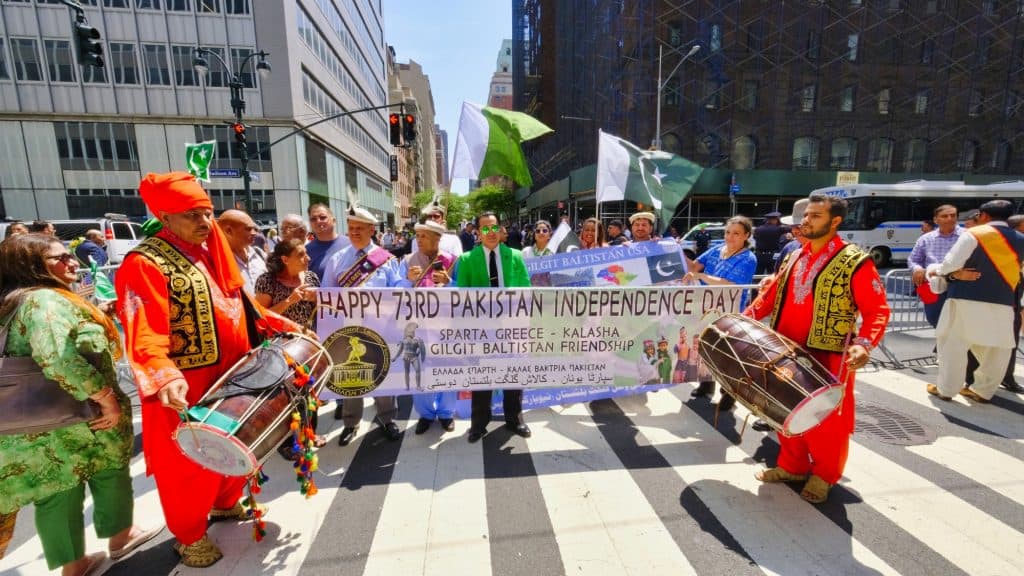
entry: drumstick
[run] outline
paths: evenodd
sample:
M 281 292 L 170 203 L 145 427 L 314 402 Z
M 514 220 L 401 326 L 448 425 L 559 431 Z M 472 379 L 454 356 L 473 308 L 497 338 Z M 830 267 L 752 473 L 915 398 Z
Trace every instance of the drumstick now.
M 188 420 L 187 410 L 182 410 L 180 415 L 184 422 L 187 429 L 189 430 L 194 442 L 196 450 L 200 453 L 203 453 L 202 446 L 199 441 L 194 429 L 190 424 Z

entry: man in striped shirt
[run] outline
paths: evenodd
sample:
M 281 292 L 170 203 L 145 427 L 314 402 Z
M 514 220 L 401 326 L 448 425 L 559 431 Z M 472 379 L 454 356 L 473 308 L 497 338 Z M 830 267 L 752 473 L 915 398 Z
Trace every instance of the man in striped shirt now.
M 957 226 L 958 211 L 956 207 L 946 204 L 936 208 L 934 212 L 934 219 L 937 229 L 926 233 L 918 238 L 908 260 L 908 266 L 912 272 L 912 280 L 915 288 L 926 282 L 925 273 L 928 265 L 941 263 L 946 255 L 959 238 L 964 229 Z M 938 299 L 931 304 L 925 303 L 924 307 L 926 319 L 933 329 L 937 324 L 941 311 L 946 299 L 946 293 L 938 294 Z

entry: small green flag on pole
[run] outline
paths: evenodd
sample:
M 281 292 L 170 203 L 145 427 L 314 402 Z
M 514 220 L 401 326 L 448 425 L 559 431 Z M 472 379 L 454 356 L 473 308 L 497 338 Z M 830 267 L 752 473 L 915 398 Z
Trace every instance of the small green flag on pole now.
M 186 163 L 188 171 L 195 176 L 197 180 L 210 182 L 209 167 L 215 154 L 216 146 L 216 140 L 211 140 L 194 144 L 190 143 L 186 143 Z
M 105 273 L 99 270 L 95 261 L 90 258 L 90 269 L 93 277 L 94 291 L 94 297 L 101 302 L 113 301 L 117 299 L 116 292 L 112 283 Z

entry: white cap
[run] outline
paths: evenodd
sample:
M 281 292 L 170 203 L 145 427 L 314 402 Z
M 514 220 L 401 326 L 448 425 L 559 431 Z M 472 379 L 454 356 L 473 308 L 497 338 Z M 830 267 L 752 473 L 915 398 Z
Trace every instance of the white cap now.
M 630 216 L 629 223 L 632 224 L 638 219 L 645 219 L 649 220 L 652 224 L 656 223 L 656 218 L 654 214 L 650 212 L 639 212 Z
M 809 203 L 809 199 L 805 198 L 795 202 L 793 208 L 792 215 L 788 215 L 781 218 L 781 223 L 790 226 L 799 224 L 802 220 L 806 208 Z
M 370 212 L 368 210 L 350 205 L 346 215 L 346 220 L 377 225 L 379 224 L 378 219 Z
M 421 214 L 425 216 L 429 215 L 435 212 L 440 212 L 444 215 L 446 212 L 445 207 L 436 199 L 429 203 L 421 210 Z
M 417 223 L 414 227 L 415 231 L 425 231 L 434 233 L 439 235 L 444 235 L 447 231 L 442 225 L 431 220 L 428 220 L 421 224 Z

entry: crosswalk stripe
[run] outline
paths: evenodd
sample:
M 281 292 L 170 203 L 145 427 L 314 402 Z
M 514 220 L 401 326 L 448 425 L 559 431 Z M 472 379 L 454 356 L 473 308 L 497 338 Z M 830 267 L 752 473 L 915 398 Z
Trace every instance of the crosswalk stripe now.
M 889 370 L 872 373 L 858 373 L 858 384 L 863 383 L 874 386 L 915 404 L 927 407 L 1006 437 L 1024 444 L 1024 419 L 1018 414 L 990 405 L 969 404 L 968 401 L 958 396 L 948 403 L 926 393 L 928 377 L 916 378 L 903 372 Z
M 973 441 L 954 436 L 941 436 L 933 444 L 907 447 L 910 451 L 958 473 L 1016 502 L 1024 502 L 1024 461 Z
M 871 569 L 883 574 L 899 573 L 785 486 L 760 483 L 752 476 L 759 467 L 751 465 L 747 454 L 718 435 L 714 429 L 701 419 L 689 417 L 678 418 L 669 426 L 665 426 L 666 418 L 686 410 L 675 394 L 652 394 L 651 415 L 634 417 L 638 429 L 664 455 L 681 479 L 694 489 L 747 552 L 768 573 L 789 575 L 798 574 L 856 574 Z
M 406 430 L 402 446 L 377 525 L 365 570 L 364 575 L 423 574 L 490 574 L 490 552 L 488 543 L 483 468 L 479 445 L 470 445 L 456 432 L 438 435 L 436 426 L 422 436 L 413 435 L 411 424 Z
M 534 432 L 529 445 L 549 514 L 567 573 L 597 574 L 602 573 L 657 575 L 697 574 L 679 550 L 655 512 L 602 437 L 591 420 L 584 404 L 570 406 L 531 412 L 530 419 Z
M 850 479 L 850 487 L 858 492 L 867 503 L 898 525 L 906 527 L 953 563 L 969 573 L 982 574 L 1002 574 L 1017 573 L 1014 564 L 1018 559 L 1007 557 L 1016 555 L 1020 536 L 1018 531 L 968 504 L 943 488 L 854 442 L 850 448 L 850 460 L 858 462 L 855 467 L 848 467 L 845 475 Z

